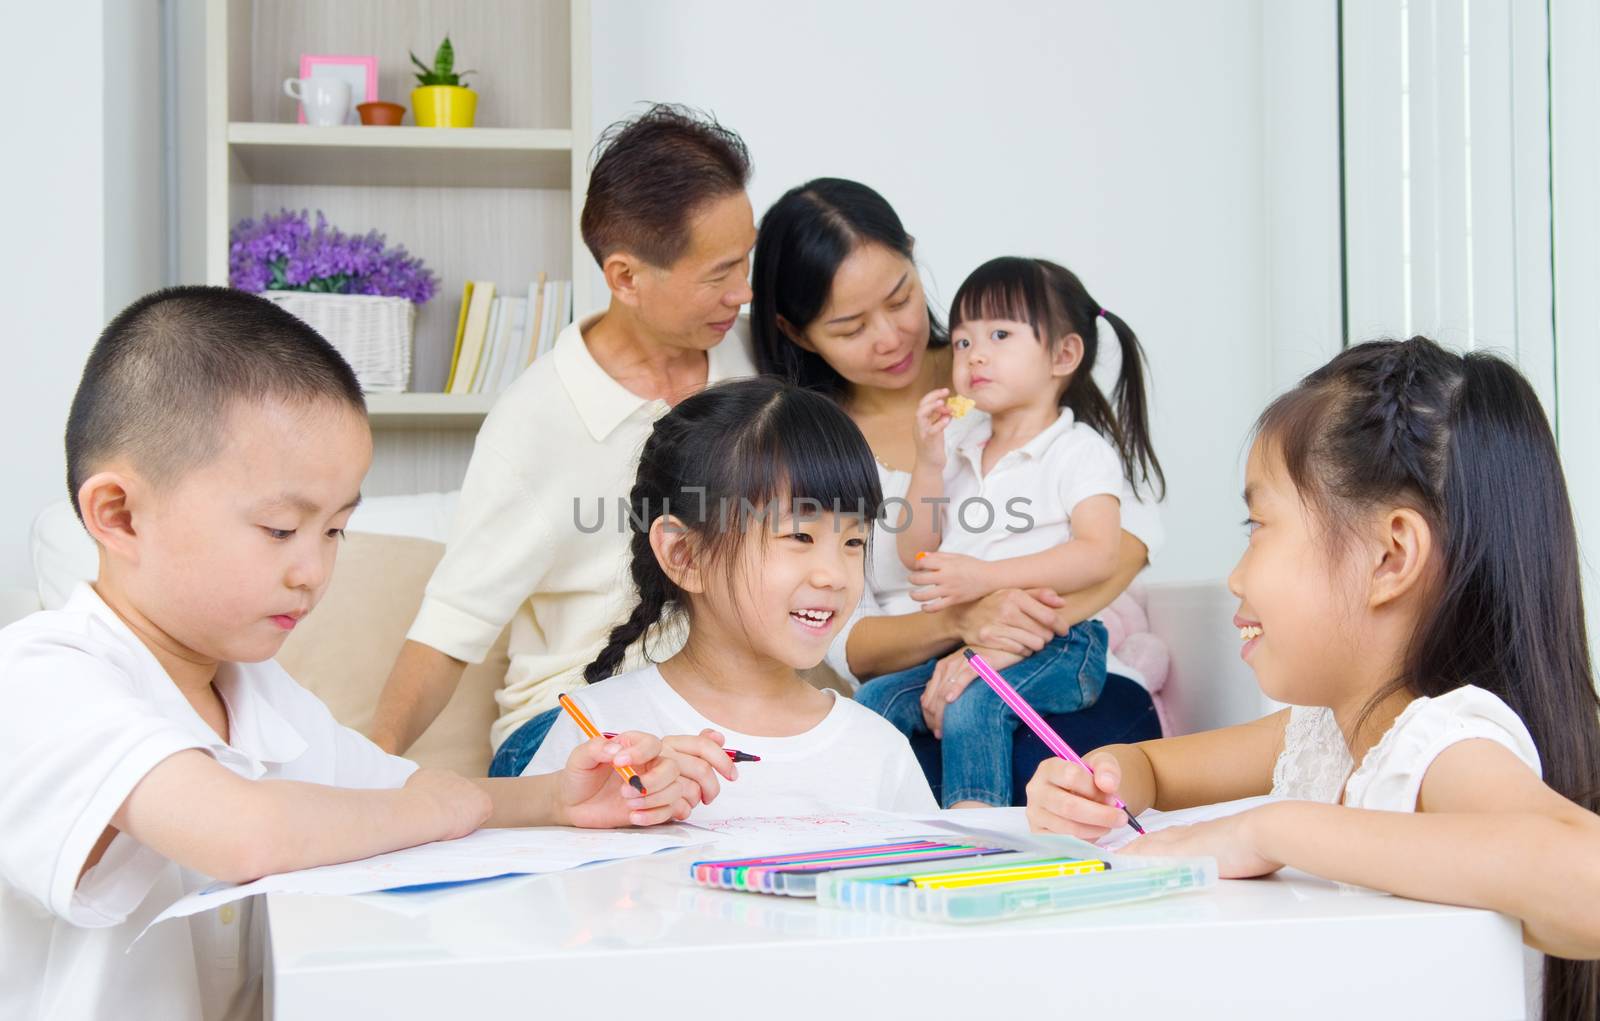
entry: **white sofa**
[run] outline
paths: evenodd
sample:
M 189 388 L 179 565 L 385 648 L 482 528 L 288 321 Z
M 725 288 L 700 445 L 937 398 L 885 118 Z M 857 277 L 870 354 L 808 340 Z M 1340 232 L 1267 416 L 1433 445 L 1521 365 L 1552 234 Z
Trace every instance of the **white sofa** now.
M 333 583 L 318 610 L 294 632 L 279 658 L 297 679 L 321 696 L 345 724 L 364 729 L 439 555 L 458 494 L 454 492 L 368 499 L 354 514 Z M 1168 724 L 1176 734 L 1241 723 L 1273 710 L 1238 655 L 1237 632 L 1230 624 L 1236 603 L 1221 583 L 1155 583 L 1145 587 L 1151 629 L 1168 642 L 1172 665 L 1161 695 Z M 65 500 L 43 510 L 34 521 L 30 545 L 37 589 L 0 591 L 0 626 L 38 609 L 59 607 L 79 582 L 95 576 L 96 550 Z M 423 763 L 482 775 L 491 756 L 486 734 L 496 712 L 493 696 L 507 667 L 504 635 L 484 663 L 470 669 L 454 699 L 410 754 Z

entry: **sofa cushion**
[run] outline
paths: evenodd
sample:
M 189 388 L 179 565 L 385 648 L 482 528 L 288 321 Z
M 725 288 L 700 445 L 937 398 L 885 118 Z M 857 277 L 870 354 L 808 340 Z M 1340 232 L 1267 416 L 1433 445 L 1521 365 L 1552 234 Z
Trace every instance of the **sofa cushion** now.
M 366 733 L 379 697 L 421 601 L 428 580 L 445 547 L 427 539 L 351 532 L 340 550 L 334 576 L 319 606 L 298 625 L 276 658 L 295 679 L 322 699 L 341 723 Z M 471 776 L 486 776 L 491 756 L 489 729 L 498 712 L 494 694 L 502 686 L 508 667 L 505 631 L 482 663 L 469 665 L 456 692 L 434 723 L 406 754 L 423 765 Z

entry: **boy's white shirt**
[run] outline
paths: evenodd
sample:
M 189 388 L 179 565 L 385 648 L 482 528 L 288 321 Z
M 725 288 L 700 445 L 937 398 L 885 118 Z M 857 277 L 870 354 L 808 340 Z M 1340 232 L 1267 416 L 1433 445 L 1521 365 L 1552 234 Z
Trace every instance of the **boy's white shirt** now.
M 829 690 L 834 706 L 820 723 L 800 735 L 776 738 L 739 733 L 706 718 L 667 684 L 656 665 L 578 688 L 571 695 L 597 727 L 614 732 L 634 730 L 657 734 L 694 734 L 711 727 L 724 735 L 727 746 L 760 756 L 762 761 L 738 764 L 739 779 L 722 782 L 721 793 L 712 804 L 696 808 L 689 821 L 747 816 L 804 815 L 849 810 L 876 810 L 911 813 L 936 811 L 938 806 L 906 738 L 879 715 Z M 561 713 L 523 774 L 537 775 L 559 770 L 583 737 L 572 720 Z
M 250 779 L 284 779 L 356 788 L 390 788 L 402 785 L 416 766 L 386 754 L 361 735 L 339 724 L 323 704 L 274 662 L 222 665 L 214 682 L 229 714 L 231 742 L 225 744 L 196 713 L 151 653 L 88 585 L 81 585 L 61 610 L 36 613 L 0 632 L 0 878 L 0 1016 L 8 1019 L 117 1017 L 165 1019 L 259 1017 L 261 1010 L 261 927 L 248 901 L 156 927 L 129 949 L 144 926 L 169 903 L 211 881 L 162 857 L 125 834 L 118 834 L 96 866 L 78 878 L 87 856 L 133 788 L 158 763 L 181 750 L 202 749 L 235 773 Z

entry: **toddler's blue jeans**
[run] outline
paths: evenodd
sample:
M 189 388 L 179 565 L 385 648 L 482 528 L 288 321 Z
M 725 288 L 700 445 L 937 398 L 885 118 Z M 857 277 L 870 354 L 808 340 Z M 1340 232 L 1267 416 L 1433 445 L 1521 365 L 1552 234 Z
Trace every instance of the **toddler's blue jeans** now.
M 944 808 L 966 800 L 994 806 L 1012 805 L 1012 746 L 1020 719 L 980 678 L 971 682 L 956 701 L 946 707 L 943 717 L 941 748 Z M 1040 715 L 1070 713 L 1094 705 L 1106 684 L 1107 630 L 1099 621 L 1086 621 L 1052 640 L 1043 650 L 999 672 Z M 937 664 L 936 658 L 913 668 L 881 676 L 862 685 L 855 699 L 883 716 L 907 736 L 928 731 L 921 708 L 921 696 Z

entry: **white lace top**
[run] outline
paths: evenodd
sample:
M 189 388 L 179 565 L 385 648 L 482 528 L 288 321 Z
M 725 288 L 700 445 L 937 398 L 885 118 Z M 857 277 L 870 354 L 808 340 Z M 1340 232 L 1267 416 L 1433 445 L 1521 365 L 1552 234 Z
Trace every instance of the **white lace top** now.
M 1275 765 L 1272 793 L 1278 797 L 1337 803 L 1343 790 L 1343 804 L 1358 808 L 1413 812 L 1428 767 L 1445 749 L 1460 741 L 1481 738 L 1496 741 L 1524 761 L 1537 774 L 1542 774 L 1540 758 L 1525 724 L 1509 706 L 1487 690 L 1467 685 L 1439 697 L 1414 699 L 1356 769 L 1332 710 L 1325 707 L 1291 707 L 1284 748 Z M 1523 956 L 1526 1017 L 1541 1017 L 1543 954 L 1525 946 Z
M 1528 730 L 1516 713 L 1494 694 L 1470 684 L 1435 698 L 1421 697 L 1411 702 L 1356 769 L 1332 710 L 1325 707 L 1292 707 L 1286 730 L 1284 748 L 1274 767 L 1273 794 L 1278 797 L 1333 803 L 1341 801 L 1351 807 L 1414 812 L 1421 784 L 1429 766 L 1447 747 L 1464 740 L 1483 738 L 1498 742 L 1524 761 L 1536 773 L 1542 772 L 1539 757 Z

